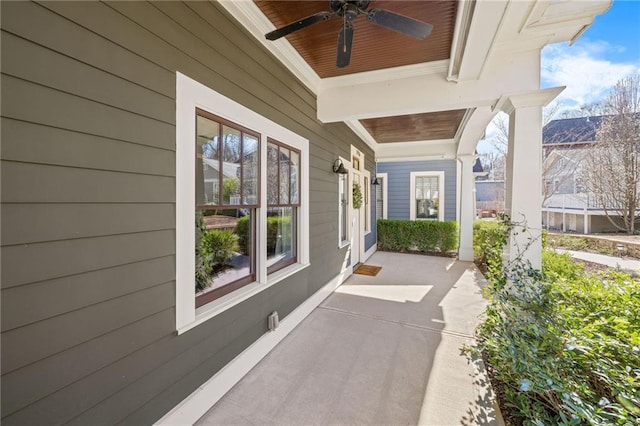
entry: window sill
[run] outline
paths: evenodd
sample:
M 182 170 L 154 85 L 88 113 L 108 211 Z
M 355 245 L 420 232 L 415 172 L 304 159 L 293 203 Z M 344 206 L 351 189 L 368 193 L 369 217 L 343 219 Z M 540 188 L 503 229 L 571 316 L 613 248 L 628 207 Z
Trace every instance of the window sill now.
M 345 241 L 343 242 L 339 242 L 338 247 L 339 248 L 341 249 L 351 245 L 351 241 Z
M 309 263 L 305 264 L 296 263 L 273 273 L 268 276 L 267 283 L 254 282 L 239 289 L 205 305 L 196 309 L 196 315 L 194 321 L 178 329 L 177 334 L 179 335 L 184 333 L 248 299 L 283 280 L 301 271 L 309 266 Z

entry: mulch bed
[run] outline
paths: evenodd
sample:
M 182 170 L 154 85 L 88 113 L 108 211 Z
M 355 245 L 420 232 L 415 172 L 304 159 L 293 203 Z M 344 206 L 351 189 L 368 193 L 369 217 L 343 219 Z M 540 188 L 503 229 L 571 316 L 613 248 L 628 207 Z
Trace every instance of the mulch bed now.
M 507 405 L 505 391 L 505 387 L 503 383 L 495 378 L 496 373 L 492 366 L 489 364 L 485 353 L 483 351 L 482 355 L 483 361 L 498 405 L 500 409 L 500 413 L 502 416 L 506 426 L 523 426 L 523 419 L 512 414 L 511 410 Z
M 234 229 L 238 220 L 237 218 L 221 215 L 211 215 L 207 216 L 204 216 L 203 219 L 206 229 Z

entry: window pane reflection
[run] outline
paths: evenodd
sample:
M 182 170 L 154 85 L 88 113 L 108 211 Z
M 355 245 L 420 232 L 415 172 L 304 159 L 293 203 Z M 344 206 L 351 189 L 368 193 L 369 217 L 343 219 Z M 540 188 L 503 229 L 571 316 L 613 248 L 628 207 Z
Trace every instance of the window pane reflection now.
M 251 282 L 255 279 L 255 209 L 230 209 L 221 211 L 215 210 L 196 211 L 196 303 L 197 307 Z
M 290 182 L 290 166 L 289 161 L 290 151 L 281 147 L 280 149 L 279 162 L 279 177 L 280 181 L 279 190 L 279 204 L 290 204 L 289 198 Z
M 240 205 L 240 177 L 241 143 L 241 131 L 225 126 L 223 126 L 222 162 L 222 203 L 225 205 Z
M 299 167 L 300 161 L 299 154 L 295 151 L 291 151 L 290 162 L 291 175 L 290 189 L 291 187 L 290 198 L 290 204 L 299 204 Z
M 258 175 L 259 171 L 258 166 L 259 157 L 258 144 L 258 140 L 254 135 L 243 134 L 242 159 L 242 205 L 257 205 L 258 201 Z
M 270 273 L 283 267 L 291 264 L 296 261 L 296 217 L 297 211 L 295 207 L 268 208 L 267 229 L 267 272 Z
M 416 177 L 416 218 L 421 219 L 438 219 L 439 203 L 438 197 L 439 197 L 439 177 Z
M 278 160 L 279 146 L 268 142 L 267 149 L 267 199 L 268 205 L 275 205 L 279 204 L 279 189 L 278 184 L 279 180 L 278 169 Z
M 196 201 L 197 205 L 217 205 L 219 202 L 219 179 L 218 175 L 219 161 L 218 153 L 219 127 L 218 123 L 202 116 L 197 116 L 196 131 L 197 135 L 196 140 Z

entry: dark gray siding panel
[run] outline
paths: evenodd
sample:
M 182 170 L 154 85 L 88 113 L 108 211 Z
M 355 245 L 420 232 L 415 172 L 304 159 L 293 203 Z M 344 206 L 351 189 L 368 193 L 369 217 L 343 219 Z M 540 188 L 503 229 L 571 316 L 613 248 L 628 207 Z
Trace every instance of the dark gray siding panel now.
M 348 157 L 352 143 L 367 155 L 367 169 L 374 172 L 373 153 L 343 124 L 324 125 L 316 119 L 316 98 L 216 3 L 203 2 L 115 3 L 79 2 L 2 2 L 2 227 L 2 424 L 152 424 L 267 331 L 266 315 L 276 309 L 283 318 L 339 273 L 345 250 L 337 250 L 337 178 L 330 168 L 336 156 Z M 310 140 L 310 191 L 311 267 L 179 336 L 175 335 L 175 71 L 183 73 Z
M 456 220 L 456 207 L 457 193 L 456 189 L 457 175 L 456 160 L 431 160 L 427 161 L 383 162 L 377 163 L 377 169 L 378 173 L 388 173 L 388 219 L 409 219 L 410 215 L 410 172 L 444 171 L 445 175 L 445 211 L 444 209 L 445 220 Z
M 160 175 L 175 176 L 175 155 L 173 145 L 170 149 L 155 148 L 103 137 L 90 135 L 17 120 L 2 118 L 2 136 L 8 140 L 15 140 L 16 143 L 2 147 L 3 160 L 7 160 L 92 169 Z M 113 152 L 122 152 L 122 157 L 112 156 Z

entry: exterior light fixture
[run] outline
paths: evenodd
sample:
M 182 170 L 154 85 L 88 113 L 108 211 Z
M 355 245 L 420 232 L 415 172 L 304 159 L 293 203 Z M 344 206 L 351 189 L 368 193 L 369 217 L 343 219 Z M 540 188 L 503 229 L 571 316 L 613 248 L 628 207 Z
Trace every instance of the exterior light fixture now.
M 377 177 L 374 177 L 373 182 L 372 180 L 371 184 L 376 186 L 380 185 L 380 183 Z
M 344 167 L 344 166 L 341 160 L 340 159 L 336 159 L 333 164 L 333 172 L 339 174 L 347 174 L 348 172 Z

